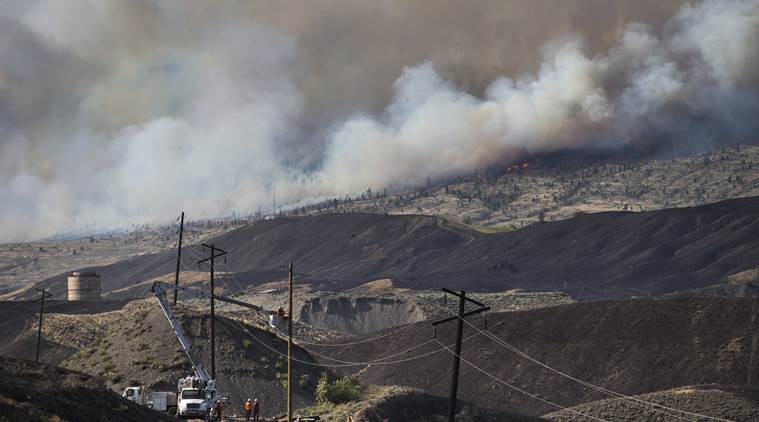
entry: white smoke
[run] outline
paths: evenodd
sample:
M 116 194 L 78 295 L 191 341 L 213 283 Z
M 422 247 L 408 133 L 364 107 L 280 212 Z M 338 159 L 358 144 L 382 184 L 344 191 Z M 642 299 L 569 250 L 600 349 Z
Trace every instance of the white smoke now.
M 709 1 L 684 6 L 660 27 L 631 22 L 621 27 L 607 51 L 593 54 L 580 35 L 565 35 L 543 44 L 542 62 L 536 72 L 494 78 L 479 94 L 462 89 L 445 76 L 455 65 L 437 63 L 435 54 L 409 63 L 392 86 L 375 87 L 375 80 L 366 80 L 367 92 L 395 94 L 380 114 L 357 102 L 355 115 L 336 107 L 314 107 L 336 103 L 329 96 L 355 95 L 339 89 L 339 81 L 351 81 L 351 63 L 319 69 L 320 60 L 305 60 L 301 44 L 316 42 L 250 17 L 242 9 L 209 12 L 190 2 L 71 2 L 44 1 L 12 8 L 0 18 L 0 197 L 4 198 L 0 224 L 0 240 L 27 239 L 64 231 L 168 220 L 181 209 L 200 218 L 271 207 L 272 184 L 276 184 L 278 203 L 295 203 L 362 192 L 368 187 L 414 185 L 436 177 L 462 173 L 527 154 L 588 145 L 612 146 L 629 138 L 657 137 L 682 142 L 729 142 L 750 140 L 759 107 L 759 0 Z M 326 92 L 313 82 L 319 75 L 332 90 Z M 401 63 L 409 58 L 388 57 L 388 62 Z M 327 116 L 312 134 L 313 122 Z M 326 35 L 319 46 L 330 48 Z

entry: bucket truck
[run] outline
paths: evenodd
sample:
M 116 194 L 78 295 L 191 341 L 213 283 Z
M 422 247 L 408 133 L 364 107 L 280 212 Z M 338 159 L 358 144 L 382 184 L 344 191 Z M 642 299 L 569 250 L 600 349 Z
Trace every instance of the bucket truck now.
M 214 295 L 207 291 L 187 288 L 161 282 L 155 282 L 151 289 L 182 347 L 192 365 L 194 373 L 178 380 L 177 387 L 177 416 L 181 418 L 196 417 L 205 417 L 215 402 L 223 398 L 216 391 L 216 380 L 211 378 L 203 363 L 196 355 L 180 323 L 176 320 L 165 292 L 170 289 L 184 292 L 196 297 L 212 298 L 221 301 L 261 311 L 261 307 L 244 302 L 222 296 Z

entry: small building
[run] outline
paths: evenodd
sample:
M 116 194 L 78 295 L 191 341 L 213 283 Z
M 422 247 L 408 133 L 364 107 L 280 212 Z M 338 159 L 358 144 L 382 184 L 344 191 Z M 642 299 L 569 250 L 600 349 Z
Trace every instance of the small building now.
M 101 300 L 101 280 L 99 275 L 93 272 L 73 272 L 68 277 L 68 294 L 67 296 L 69 301 L 97 301 Z

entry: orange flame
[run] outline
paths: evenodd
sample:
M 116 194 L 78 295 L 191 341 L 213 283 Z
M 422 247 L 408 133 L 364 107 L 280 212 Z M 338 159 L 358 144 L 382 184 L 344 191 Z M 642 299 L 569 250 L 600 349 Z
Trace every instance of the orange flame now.
M 525 162 L 521 163 L 515 164 L 505 169 L 505 172 L 508 173 L 512 171 L 513 170 L 525 169 L 529 167 L 531 163 L 529 162 Z

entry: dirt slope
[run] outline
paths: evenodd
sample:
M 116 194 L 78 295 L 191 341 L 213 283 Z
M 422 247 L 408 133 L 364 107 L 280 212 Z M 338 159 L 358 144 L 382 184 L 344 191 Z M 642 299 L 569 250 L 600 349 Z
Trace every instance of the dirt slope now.
M 745 387 L 738 387 L 712 385 L 704 386 L 686 387 L 635 396 L 635 399 L 703 415 L 722 418 L 737 422 L 746 422 L 759 420 L 759 390 Z M 632 404 L 630 400 L 614 399 L 607 399 L 574 407 L 572 410 L 590 416 L 607 420 L 622 420 L 627 417 L 633 417 L 638 421 L 657 421 L 668 418 L 675 420 L 673 416 L 665 415 L 674 415 L 688 419 L 702 419 L 691 415 L 660 408 L 655 412 L 652 407 L 648 407 Z M 546 415 L 545 418 L 559 422 L 578 422 L 587 421 L 585 417 L 569 411 L 561 411 Z
M 759 383 L 759 361 L 756 357 L 759 335 L 759 299 L 678 298 L 667 300 L 647 300 L 609 301 L 563 305 L 530 311 L 487 315 L 488 330 L 537 359 L 571 375 L 628 395 L 659 391 L 686 385 Z M 570 406 L 602 399 L 606 397 L 530 362 L 481 335 L 466 327 L 463 356 L 486 371 L 519 387 L 565 406 Z M 452 357 L 444 350 L 426 358 L 390 365 L 376 365 L 358 369 L 361 380 L 373 384 L 394 384 L 414 387 L 439 395 L 447 395 Z M 557 409 L 508 388 L 462 363 L 461 386 L 462 398 L 478 405 L 491 406 L 534 415 L 541 415 Z M 308 347 L 336 359 L 365 361 L 399 353 L 429 340 L 433 333 L 429 323 L 420 323 L 377 341 L 345 347 Z M 449 345 L 454 343 L 454 323 L 437 329 L 437 339 Z M 407 358 L 435 352 L 441 348 L 433 342 L 397 357 Z M 475 317 L 472 322 L 482 329 L 484 322 Z
M 85 374 L 47 365 L 0 356 L 0 421 L 6 422 L 25 421 L 37 421 L 42 422 L 57 421 L 86 422 L 95 421 L 122 422 L 139 420 L 146 421 L 172 421 L 176 419 L 124 400 L 119 396 L 106 388 L 104 380 Z
M 446 420 L 448 399 L 443 397 L 430 395 L 424 392 L 406 387 L 390 386 L 368 386 L 358 401 L 337 405 L 321 405 L 299 411 L 300 415 L 319 415 L 323 422 L 345 422 L 348 414 L 352 416 L 355 421 L 368 422 L 403 421 L 426 422 L 438 422 Z M 546 420 L 540 418 L 521 415 L 511 412 L 477 408 L 468 403 L 460 403 L 460 413 L 455 419 L 459 422 L 499 422 L 503 421 L 518 422 L 538 422 Z
M 322 280 L 321 289 L 343 290 L 368 281 L 386 278 L 396 279 L 397 286 L 417 289 L 438 288 L 442 285 L 470 290 L 497 291 L 519 288 L 535 291 L 563 291 L 581 300 L 656 295 L 694 289 L 713 284 L 735 273 L 755 268 L 759 260 L 759 198 L 733 200 L 692 208 L 674 209 L 645 213 L 613 212 L 579 216 L 568 220 L 532 225 L 516 232 L 487 234 L 452 225 L 440 219 L 420 216 L 389 216 L 366 214 L 342 214 L 264 221 L 234 231 L 214 240 L 217 245 L 229 251 L 228 266 L 238 273 L 237 279 L 243 284 L 255 284 L 285 278 L 281 264 L 293 259 L 300 279 Z M 121 288 L 158 275 L 170 273 L 175 264 L 173 252 L 141 257 L 97 269 L 103 276 L 104 290 Z M 60 293 L 65 285 L 63 277 L 58 277 L 40 283 Z M 146 294 L 149 286 L 141 285 L 136 292 L 125 291 L 121 294 Z

